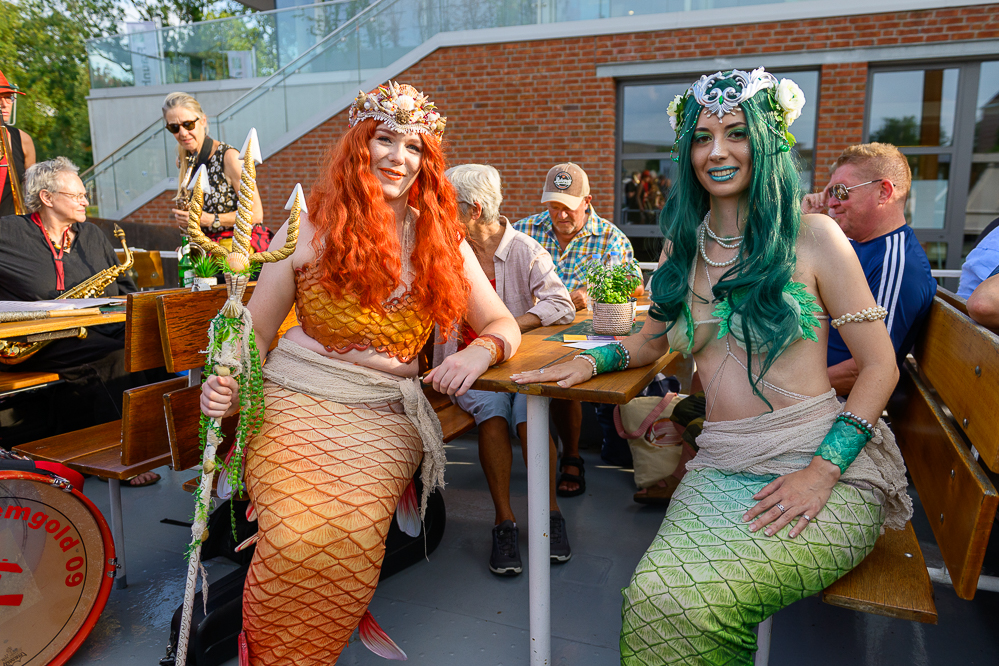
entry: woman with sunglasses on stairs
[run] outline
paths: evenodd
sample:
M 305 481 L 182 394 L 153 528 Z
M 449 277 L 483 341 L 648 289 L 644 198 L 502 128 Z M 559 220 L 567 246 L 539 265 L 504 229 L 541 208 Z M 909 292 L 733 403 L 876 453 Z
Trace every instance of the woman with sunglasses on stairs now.
M 236 217 L 239 185 L 242 167 L 237 148 L 211 138 L 208 134 L 207 117 L 196 98 L 182 92 L 173 92 L 165 98 L 162 110 L 167 129 L 178 141 L 178 190 L 175 199 L 177 206 L 172 212 L 179 227 L 185 231 L 188 223 L 186 180 L 203 164 L 207 166 L 210 189 L 206 192 L 200 226 L 208 238 L 230 249 Z M 263 211 L 259 193 L 254 185 L 252 218 L 254 226 L 250 241 L 254 251 L 265 251 L 273 234 L 262 225 Z

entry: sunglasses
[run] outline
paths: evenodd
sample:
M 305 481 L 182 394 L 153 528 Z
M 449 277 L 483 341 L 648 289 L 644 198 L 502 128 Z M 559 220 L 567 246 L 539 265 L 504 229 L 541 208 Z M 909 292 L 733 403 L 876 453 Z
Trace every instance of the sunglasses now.
M 178 134 L 182 126 L 186 131 L 193 131 L 197 123 L 197 119 L 193 120 L 185 121 L 178 123 L 170 123 L 166 124 L 166 128 L 173 134 Z
M 828 194 L 840 201 L 845 201 L 849 199 L 849 192 L 854 189 L 871 184 L 883 182 L 886 179 L 877 179 L 849 187 L 841 183 L 833 185 L 827 190 Z

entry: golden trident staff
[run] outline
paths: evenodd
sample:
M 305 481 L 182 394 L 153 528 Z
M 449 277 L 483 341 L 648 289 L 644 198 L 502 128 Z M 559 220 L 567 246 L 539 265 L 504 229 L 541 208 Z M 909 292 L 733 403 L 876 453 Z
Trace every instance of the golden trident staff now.
M 223 376 L 234 376 L 239 383 L 240 413 L 235 442 L 225 463 L 215 455 L 222 440 L 221 420 L 201 415 L 200 431 L 203 448 L 202 476 L 195 497 L 195 518 L 188 553 L 189 562 L 182 616 L 176 654 L 176 664 L 185 665 L 197 577 L 200 569 L 203 581 L 203 597 L 207 600 L 207 580 L 200 559 L 201 544 L 207 537 L 208 510 L 215 469 L 223 468 L 219 483 L 219 495 L 223 495 L 225 485 L 238 490 L 241 484 L 243 447 L 259 429 L 263 417 L 262 372 L 250 313 L 242 301 L 254 264 L 277 262 L 290 256 L 295 251 L 301 212 L 306 209 L 301 184 L 297 185 L 286 207 L 290 212 L 286 244 L 278 251 L 250 252 L 251 215 L 255 180 L 255 164 L 262 162 L 255 128 L 251 129 L 240 153 L 243 164 L 239 190 L 232 250 L 210 240 L 202 233 L 200 225 L 204 194 L 208 186 L 206 169 L 204 165 L 192 176 L 193 188 L 189 211 L 188 233 L 192 241 L 221 262 L 227 288 L 227 300 L 210 325 L 205 372 Z

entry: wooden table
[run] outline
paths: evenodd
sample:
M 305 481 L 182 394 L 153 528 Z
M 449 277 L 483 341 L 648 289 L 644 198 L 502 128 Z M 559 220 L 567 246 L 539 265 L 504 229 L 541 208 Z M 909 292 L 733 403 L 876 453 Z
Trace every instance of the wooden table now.
M 42 334 L 114 323 L 124 322 L 127 315 L 123 312 L 93 315 L 69 316 L 39 319 L 17 322 L 8 322 L 0 323 L 0 339 L 8 339 L 33 336 Z
M 569 326 L 541 327 L 524 334 L 520 348 L 513 358 L 486 372 L 472 385 L 473 389 L 501 392 L 517 392 L 527 395 L 528 501 L 528 528 L 530 536 L 529 571 L 531 666 L 550 665 L 550 589 L 549 492 L 549 397 L 601 403 L 622 404 L 629 402 L 662 371 L 681 355 L 675 352 L 667 354 L 650 365 L 625 371 L 602 374 L 582 384 L 566 389 L 552 383 L 518 385 L 509 378 L 512 374 L 553 365 L 576 356 L 581 350 L 563 346 L 562 342 L 544 340 Z M 592 318 L 588 311 L 578 313 L 574 324 Z

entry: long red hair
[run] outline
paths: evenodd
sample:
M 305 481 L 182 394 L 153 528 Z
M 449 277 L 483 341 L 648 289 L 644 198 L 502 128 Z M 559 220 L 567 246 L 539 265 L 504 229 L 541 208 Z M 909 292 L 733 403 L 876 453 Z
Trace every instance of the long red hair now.
M 308 200 L 309 218 L 316 231 L 312 244 L 317 256 L 321 282 L 335 297 L 350 294 L 358 298 L 362 306 L 384 312 L 383 303 L 399 283 L 401 274 L 400 247 L 397 237 L 394 214 L 385 201 L 380 183 L 371 171 L 369 144 L 379 124 L 376 119 L 368 119 L 351 128 L 329 149 L 325 167 L 313 187 Z M 430 310 L 434 322 L 448 333 L 465 315 L 470 288 L 464 272 L 460 243 L 465 236 L 465 227 L 459 222 L 455 191 L 444 175 L 445 159 L 441 144 L 434 136 L 422 134 L 423 147 L 421 168 L 409 192 L 408 204 L 419 211 L 411 260 L 415 276 L 410 291 L 421 306 Z

